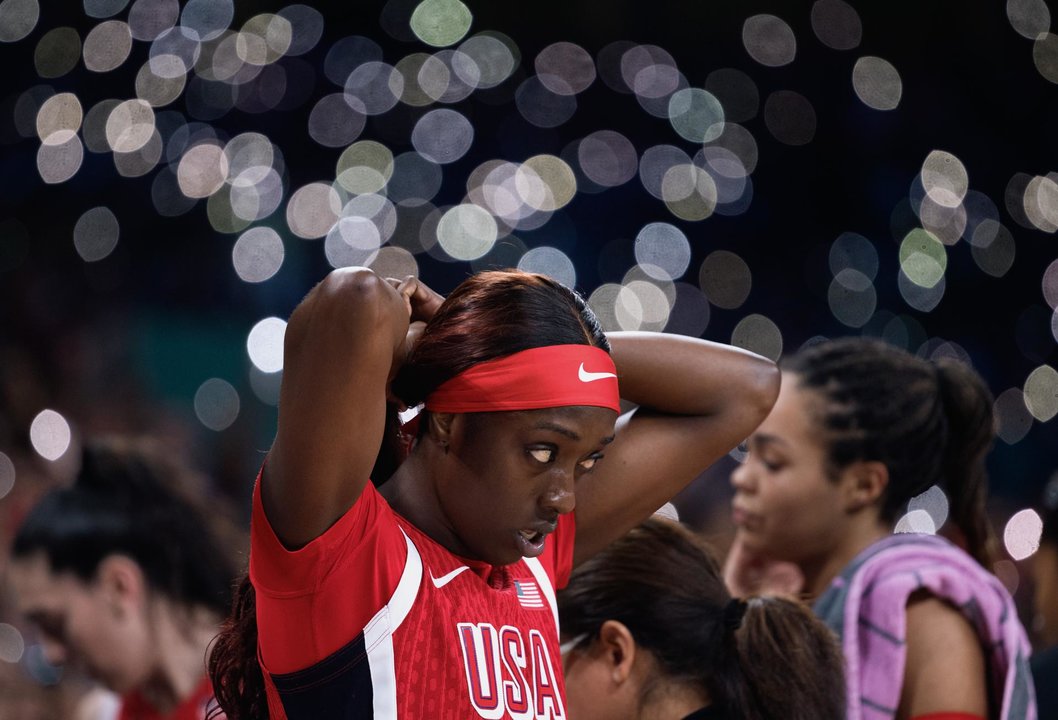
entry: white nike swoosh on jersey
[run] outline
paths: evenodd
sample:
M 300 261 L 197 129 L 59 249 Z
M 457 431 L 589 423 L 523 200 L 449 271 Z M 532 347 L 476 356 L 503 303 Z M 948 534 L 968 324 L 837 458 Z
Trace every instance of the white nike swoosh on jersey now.
M 589 372 L 585 370 L 583 362 L 581 364 L 578 371 L 578 377 L 581 382 L 587 383 L 607 378 L 616 378 L 615 373 L 601 372 Z
M 469 569 L 469 567 L 464 565 L 446 574 L 439 578 L 433 576 L 431 571 L 431 579 L 435 587 L 439 589 L 443 587 L 449 583 L 462 572 Z

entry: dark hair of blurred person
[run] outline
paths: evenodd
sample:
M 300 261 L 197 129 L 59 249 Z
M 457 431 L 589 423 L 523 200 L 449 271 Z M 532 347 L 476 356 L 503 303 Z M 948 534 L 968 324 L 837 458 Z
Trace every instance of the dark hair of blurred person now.
M 40 631 L 46 659 L 54 665 L 74 665 L 122 697 L 121 720 L 202 719 L 213 696 L 205 672 L 206 651 L 230 605 L 234 566 L 231 548 L 219 544 L 224 529 L 217 516 L 179 486 L 188 473 L 150 444 L 114 438 L 85 447 L 81 468 L 72 486 L 50 491 L 30 512 L 14 537 L 11 576 L 21 611 Z
M 783 385 L 773 411 L 748 439 L 746 460 L 733 474 L 736 538 L 728 562 L 727 581 L 735 592 L 749 592 L 775 561 L 796 564 L 816 613 L 840 636 L 848 665 L 848 716 L 874 717 L 879 712 L 911 719 L 943 712 L 960 719 L 1033 717 L 1034 699 L 1028 672 L 1029 645 L 1010 595 L 990 572 L 993 540 L 983 509 L 986 493 L 985 457 L 994 439 L 993 399 L 982 378 L 966 364 L 945 357 L 931 362 L 873 338 L 842 338 L 808 346 L 782 362 Z M 895 523 L 912 498 L 935 486 L 944 490 L 950 506 L 947 532 L 960 546 L 931 534 L 893 533 Z
M 560 621 L 567 649 L 563 657 L 570 717 L 579 720 L 718 718 L 806 720 L 842 717 L 845 702 L 841 651 L 832 632 L 800 602 L 774 595 L 734 600 L 725 587 L 714 555 L 704 542 L 680 524 L 655 516 L 576 569 L 567 588 L 558 594 Z

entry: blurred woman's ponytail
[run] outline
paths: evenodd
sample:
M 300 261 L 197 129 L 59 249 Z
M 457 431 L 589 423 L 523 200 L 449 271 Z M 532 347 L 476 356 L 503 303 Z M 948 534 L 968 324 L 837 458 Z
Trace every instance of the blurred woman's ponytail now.
M 720 666 L 713 695 L 727 706 L 728 716 L 758 720 L 776 719 L 799 720 L 842 717 L 846 707 L 841 653 L 833 635 L 802 603 L 783 597 L 767 596 L 752 598 L 744 602 L 745 610 L 740 626 L 734 632 L 734 656 L 731 662 Z
M 990 569 L 995 558 L 996 539 L 986 515 L 987 477 L 985 458 L 992 446 L 995 435 L 992 395 L 979 375 L 963 363 L 943 358 L 936 362 L 939 389 L 948 426 L 947 441 L 944 447 L 943 462 L 944 488 L 948 494 L 951 520 L 961 533 L 963 544 L 967 552 L 986 568 Z

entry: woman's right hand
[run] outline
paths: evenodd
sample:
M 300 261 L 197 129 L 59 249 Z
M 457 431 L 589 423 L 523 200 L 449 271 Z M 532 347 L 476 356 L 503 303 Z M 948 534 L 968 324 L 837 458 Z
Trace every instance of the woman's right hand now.
M 765 594 L 777 594 L 798 597 L 804 589 L 804 578 L 799 568 L 793 563 L 772 559 L 754 552 L 745 546 L 740 535 L 736 535 L 725 560 L 723 570 L 724 581 L 731 595 L 743 598 Z
M 417 277 L 410 275 L 401 280 L 389 277 L 385 278 L 386 282 L 396 289 L 404 300 L 408 310 L 410 322 L 428 322 L 433 316 L 444 301 L 444 297 L 432 290 Z

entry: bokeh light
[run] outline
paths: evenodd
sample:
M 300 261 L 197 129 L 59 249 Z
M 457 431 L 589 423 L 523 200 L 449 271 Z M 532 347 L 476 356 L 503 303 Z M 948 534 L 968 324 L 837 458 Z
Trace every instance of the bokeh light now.
M 451 45 L 462 39 L 471 27 L 472 15 L 468 7 L 458 0 L 423 0 L 415 9 L 411 17 L 411 29 L 420 40 L 435 47 L 443 47 Z
M 37 44 L 34 54 L 34 65 L 37 72 L 40 77 L 49 79 L 62 77 L 74 69 L 81 57 L 81 40 L 77 31 L 70 27 L 60 27 L 50 30 L 41 37 Z
M 195 393 L 193 403 L 196 416 L 201 423 L 209 429 L 218 432 L 226 429 L 231 426 L 238 416 L 240 408 L 240 400 L 238 392 L 229 382 L 219 378 L 210 378 L 201 384 Z
M 835 50 L 850 50 L 859 46 L 862 36 L 862 24 L 856 9 L 842 0 L 817 0 L 812 6 L 810 18 L 813 30 L 820 42 Z
M 232 260 L 235 271 L 239 278 L 248 283 L 259 283 L 268 280 L 278 272 L 284 261 L 285 253 L 283 242 L 276 231 L 268 227 L 254 227 L 241 234 L 233 247 Z
M 0 451 L 0 500 L 9 494 L 14 487 L 16 480 L 16 470 L 14 464 L 8 455 Z
M 40 13 L 40 8 L 37 0 L 3 0 L 0 4 L 0 42 L 16 42 L 28 36 L 34 29 L 39 19 Z
M 283 369 L 283 344 L 286 327 L 286 322 L 276 317 L 268 317 L 257 322 L 249 332 L 246 344 L 248 356 L 255 367 L 264 373 L 276 373 Z
M 901 272 L 913 283 L 923 288 L 933 288 L 941 281 L 947 268 L 947 255 L 944 245 L 931 233 L 923 229 L 916 229 L 907 234 L 901 243 L 899 254 Z
M 576 271 L 573 263 L 569 256 L 557 248 L 546 246 L 541 246 L 528 251 L 523 256 L 517 265 L 518 269 L 529 272 L 544 274 L 571 288 L 576 287 Z
M 73 135 L 64 142 L 57 144 L 42 144 L 38 150 L 37 157 L 37 169 L 42 180 L 48 184 L 58 184 L 66 181 L 75 175 L 82 165 L 84 154 L 84 147 L 79 136 Z
M 135 0 L 129 10 L 128 21 L 134 39 L 144 41 L 151 41 L 176 25 L 179 18 L 180 9 L 178 0 Z
M 742 38 L 745 48 L 752 58 L 761 64 L 770 67 L 778 67 L 789 64 L 794 60 L 797 50 L 796 38 L 790 26 L 783 20 L 776 16 L 768 14 L 760 14 L 748 18 L 743 25 Z
M 828 304 L 833 315 L 840 323 L 852 328 L 862 328 L 872 317 L 877 307 L 877 293 L 871 278 L 858 270 L 846 268 L 837 272 L 828 289 Z
M 1037 69 L 1042 77 L 1053 83 L 1058 84 L 1058 35 L 1047 32 L 1041 34 L 1036 38 L 1033 48 L 1033 60 Z
M 899 105 L 903 92 L 903 84 L 899 73 L 891 63 L 879 57 L 868 56 L 859 59 L 854 66 L 852 80 L 856 94 L 864 104 L 876 110 L 893 110 Z
M 1058 371 L 1048 365 L 1041 365 L 1031 372 L 1025 382 L 1023 389 L 1025 405 L 1032 416 L 1041 422 L 1046 422 L 1058 415 Z
M 338 193 L 331 185 L 317 182 L 306 185 L 295 191 L 288 202 L 286 216 L 289 228 L 297 236 L 306 239 L 323 237 L 338 220 L 341 209 L 341 202 Z
M 83 117 L 83 112 L 79 99 L 73 93 L 59 93 L 48 98 L 41 106 L 37 114 L 36 123 L 37 134 L 43 144 L 50 145 L 61 145 L 72 139 L 77 133 L 80 128 Z
M 949 502 L 946 494 L 939 486 L 933 485 L 922 493 L 910 499 L 907 506 L 909 513 L 918 510 L 925 511 L 929 516 L 936 531 L 944 526 L 949 514 Z
M 705 143 L 715 140 L 722 134 L 724 127 L 724 110 L 719 100 L 709 92 L 695 88 L 684 88 L 673 93 L 669 100 L 668 117 L 673 127 L 679 135 L 690 142 Z
M 638 156 L 632 143 L 623 135 L 615 131 L 602 130 L 593 133 L 582 140 L 578 145 L 577 158 L 581 169 L 590 180 L 604 187 L 615 187 L 623 184 L 635 177 L 638 169 Z
M 55 461 L 62 457 L 71 446 L 72 438 L 71 428 L 66 418 L 56 411 L 49 409 L 45 409 L 36 415 L 30 425 L 30 440 L 34 450 L 43 458 L 50 461 Z
M 1043 526 L 1042 519 L 1033 509 L 1024 509 L 1015 513 L 1006 523 L 1003 534 L 1004 545 L 1009 555 L 1016 561 L 1024 560 L 1034 554 L 1039 549 Z
M 109 256 L 117 245 L 120 233 L 119 223 L 113 212 L 105 206 L 101 206 L 90 209 L 83 213 L 76 223 L 73 234 L 75 248 L 77 252 L 85 262 L 96 262 Z
M 535 68 L 541 83 L 551 92 L 560 95 L 573 95 L 581 93 L 589 87 L 596 78 L 596 69 L 591 55 L 583 48 L 571 42 L 558 42 L 545 47 L 536 57 Z
M 656 222 L 644 226 L 636 236 L 634 250 L 636 259 L 643 271 L 652 278 L 668 281 L 680 279 L 687 270 L 691 257 L 691 248 L 686 236 L 676 227 L 668 223 Z
M 776 361 L 781 357 L 783 348 L 783 339 L 781 331 L 774 321 L 760 314 L 751 314 L 741 319 L 732 332 L 731 341 L 732 345 L 751 351 Z
M 415 125 L 411 137 L 412 143 L 419 154 L 435 163 L 446 164 L 454 162 L 463 156 L 469 149 L 474 138 L 474 129 L 467 118 L 455 110 L 447 109 L 435 109 L 422 116 Z
M 945 151 L 934 150 L 927 157 L 923 163 L 921 171 L 921 182 L 930 200 L 939 205 L 949 208 L 959 207 L 966 195 L 969 185 L 968 175 L 964 164 L 954 155 Z
M 1013 445 L 1021 441 L 1028 433 L 1032 426 L 1033 417 L 1027 408 L 1022 390 L 1018 388 L 1008 388 L 997 396 L 993 406 L 993 410 L 997 426 L 996 431 L 999 438 L 1009 445 Z
M 1050 12 L 1044 0 L 1007 0 L 1006 7 L 1007 16 L 1014 30 L 1024 37 L 1034 40 L 1049 30 L 1051 21 Z
M 1025 189 L 1023 204 L 1025 215 L 1034 227 L 1045 232 L 1052 233 L 1058 231 L 1058 182 L 1051 176 L 1038 176 L 1031 179 Z
M 903 533 L 936 534 L 937 527 L 929 512 L 923 509 L 914 509 L 899 518 L 894 528 L 894 533 Z
M 720 250 L 710 253 L 704 260 L 699 271 L 699 285 L 708 300 L 711 304 L 724 309 L 737 309 L 746 301 L 752 286 L 752 275 L 748 264 L 738 255 L 729 251 Z
M 25 649 L 25 644 L 21 632 L 15 627 L 6 623 L 0 623 L 0 661 L 11 663 L 17 663 L 22 659 Z
M 122 21 L 114 20 L 102 23 L 94 27 L 85 38 L 83 48 L 83 54 L 85 66 L 88 70 L 99 73 L 109 72 L 121 66 L 128 57 L 132 49 L 133 36 L 129 25 Z
M 436 230 L 438 242 L 451 257 L 460 260 L 471 260 L 481 257 L 491 249 L 496 241 L 498 232 L 496 220 L 489 212 L 475 204 L 460 204 L 449 209 L 442 215 Z

